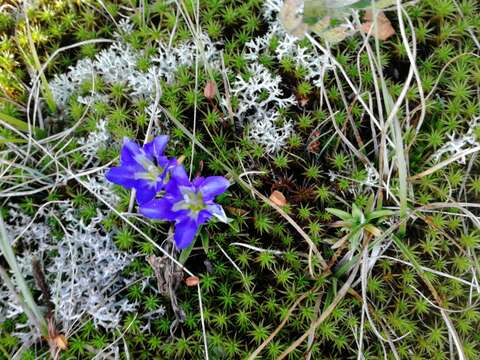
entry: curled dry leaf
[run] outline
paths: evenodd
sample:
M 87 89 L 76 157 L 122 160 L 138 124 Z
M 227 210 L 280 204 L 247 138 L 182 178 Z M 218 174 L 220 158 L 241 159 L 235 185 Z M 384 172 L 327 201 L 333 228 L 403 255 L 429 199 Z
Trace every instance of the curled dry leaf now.
M 395 34 L 395 30 L 392 26 L 391 22 L 386 16 L 383 11 L 376 12 L 376 17 L 371 10 L 366 10 L 363 19 L 365 22 L 360 25 L 360 31 L 367 33 L 371 32 L 372 36 L 374 36 L 380 40 L 384 41 Z
M 332 20 L 330 16 L 326 16 L 322 18 L 314 24 L 310 26 L 310 29 L 315 32 L 319 34 L 327 30 Z
M 279 206 L 285 206 L 287 203 L 287 201 L 285 197 L 282 192 L 281 192 L 277 190 L 273 191 L 269 198 L 275 204 Z
M 238 216 L 245 216 L 249 213 L 246 210 L 230 206 L 225 206 L 225 209 L 231 213 L 232 214 Z
M 199 283 L 199 278 L 195 276 L 190 276 L 185 279 L 185 282 L 188 287 L 192 287 L 198 285 Z
M 68 342 L 65 336 L 61 334 L 59 334 L 52 338 L 52 342 L 56 345 L 57 348 L 62 350 L 66 350 L 68 346 Z

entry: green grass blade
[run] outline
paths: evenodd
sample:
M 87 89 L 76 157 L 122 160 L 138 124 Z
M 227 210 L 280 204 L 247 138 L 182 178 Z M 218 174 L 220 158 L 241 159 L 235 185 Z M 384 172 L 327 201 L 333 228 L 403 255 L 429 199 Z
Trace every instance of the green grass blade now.
M 27 141 L 23 139 L 13 138 L 7 138 L 3 139 L 0 139 L 0 144 L 17 143 L 27 143 Z
M 326 208 L 325 210 L 330 213 L 336 216 L 344 221 L 351 220 L 352 216 L 351 214 L 342 210 L 333 208 Z
M 47 325 L 42 313 L 34 300 L 30 290 L 19 268 L 13 249 L 8 239 L 2 216 L 0 216 L 0 250 L 14 275 L 17 287 L 18 287 L 25 303 L 26 309 L 24 309 L 26 313 L 31 312 L 35 317 L 41 328 L 40 330 L 44 335 L 47 330 Z
M 21 131 L 28 131 L 29 129 L 28 123 L 25 122 L 9 115 L 2 112 L 0 112 L 0 120 L 1 120 Z

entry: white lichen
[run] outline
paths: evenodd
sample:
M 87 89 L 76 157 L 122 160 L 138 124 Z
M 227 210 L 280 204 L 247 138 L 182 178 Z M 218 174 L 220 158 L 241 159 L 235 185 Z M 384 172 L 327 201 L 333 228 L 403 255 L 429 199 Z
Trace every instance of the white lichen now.
M 238 106 L 235 115 L 241 123 L 245 123 L 250 127 L 249 135 L 250 139 L 264 147 L 267 153 L 272 153 L 281 149 L 286 143 L 293 130 L 292 121 L 284 121 L 282 125 L 279 120 L 280 116 L 277 110 L 286 108 L 297 103 L 293 96 L 289 96 L 285 97 L 280 87 L 282 79 L 278 76 L 273 76 L 267 68 L 260 64 L 254 62 L 248 66 L 249 78 L 245 78 L 239 75 L 233 83 L 231 91 L 236 97 L 238 101 Z
M 284 0 L 266 0 L 263 5 L 263 14 L 266 19 L 270 20 L 278 14 L 283 6 Z
M 259 110 L 266 111 L 272 108 L 287 108 L 288 106 L 296 104 L 294 96 L 283 97 L 283 92 L 280 88 L 282 80 L 279 76 L 274 76 L 261 64 L 254 63 L 248 66 L 248 73 L 251 75 L 246 79 L 239 75 L 236 80 L 232 85 L 232 94 L 236 96 L 239 101 L 238 108 L 236 115 L 242 120 L 245 115 L 251 111 Z
M 263 12 L 264 17 L 269 24 L 268 31 L 263 36 L 257 37 L 246 43 L 246 49 L 244 56 L 248 63 L 247 70 L 250 76 L 246 79 L 238 75 L 232 86 L 232 94 L 236 96 L 238 101 L 238 107 L 235 115 L 241 123 L 246 123 L 250 130 L 248 135 L 251 140 L 263 146 L 267 153 L 273 153 L 282 149 L 293 132 L 293 123 L 287 119 L 280 120 L 279 110 L 296 105 L 296 99 L 292 96 L 284 96 L 281 86 L 283 80 L 278 76 L 273 76 L 267 68 L 259 63 L 261 55 L 267 55 L 281 61 L 287 58 L 291 59 L 296 67 L 305 70 L 305 79 L 311 81 L 313 85 L 320 87 L 325 72 L 332 67 L 326 56 L 320 55 L 312 49 L 301 44 L 300 39 L 286 33 L 277 16 L 283 3 L 281 0 L 269 0 L 264 3 Z M 272 50 L 272 43 L 276 44 Z
M 121 276 L 122 272 L 135 256 L 117 249 L 112 239 L 112 233 L 106 232 L 100 224 L 105 215 L 99 209 L 97 216 L 87 224 L 82 221 L 77 210 L 70 202 L 64 202 L 46 209 L 40 210 L 35 222 L 13 207 L 10 211 L 7 227 L 7 232 L 11 239 L 18 237 L 23 247 L 22 254 L 17 255 L 17 261 L 25 278 L 34 286 L 31 265 L 33 256 L 44 264 L 44 272 L 51 291 L 51 299 L 55 307 L 55 318 L 61 324 L 63 329 L 69 329 L 75 321 L 83 317 L 90 317 L 96 326 L 100 326 L 106 329 L 113 329 L 119 325 L 124 314 L 136 310 L 137 304 L 129 302 L 124 296 L 118 296 L 117 292 L 135 279 Z M 0 314 L 7 318 L 14 317 L 23 312 L 22 308 L 15 302 L 10 293 L 3 288 L 0 293 L 3 309 L 0 305 Z M 46 223 L 50 219 L 56 219 L 63 225 L 64 235 L 61 239 L 54 238 Z
M 280 126 L 278 121 L 279 115 L 277 112 L 267 111 L 269 112 L 257 111 L 255 114 L 248 117 L 248 121 L 250 124 L 250 128 L 249 135 L 252 140 L 261 145 L 263 145 L 267 153 L 273 153 L 283 148 L 293 131 L 293 125 L 291 121 L 285 121 Z
M 122 277 L 122 272 L 135 256 L 118 250 L 113 242 L 111 233 L 103 233 L 101 223 L 104 216 L 101 212 L 87 226 L 79 219 L 75 209 L 67 204 L 60 209 L 66 220 L 66 232 L 64 238 L 52 245 L 52 250 L 59 254 L 48 260 L 49 264 L 46 268 L 46 274 L 52 278 L 52 300 L 55 306 L 56 318 L 63 323 L 64 328 L 69 328 L 73 322 L 83 316 L 87 315 L 91 317 L 95 325 L 108 329 L 112 329 L 118 326 L 122 319 L 122 315 L 136 310 L 136 303 L 130 303 L 125 296 L 114 296 L 117 292 L 134 279 Z
M 466 164 L 466 156 L 464 152 L 470 149 L 480 146 L 480 145 L 474 132 L 478 126 L 478 122 L 479 118 L 475 118 L 469 124 L 467 132 L 463 134 L 457 136 L 455 132 L 446 136 L 450 139 L 443 146 L 434 153 L 432 157 L 435 162 L 438 162 L 447 154 L 451 156 L 456 156 L 460 155 L 456 160 L 456 162 L 462 164 Z
M 86 138 L 80 138 L 78 141 L 79 144 L 82 145 L 82 153 L 85 155 L 90 156 L 97 153 L 99 149 L 105 146 L 110 139 L 110 135 L 106 127 L 108 122 L 104 119 L 101 119 L 96 125 L 96 130 L 89 133 Z
M 113 231 L 108 231 L 102 226 L 102 222 L 110 211 L 108 207 L 99 201 L 96 205 L 96 216 L 87 223 L 83 221 L 80 212 L 71 201 L 57 201 L 44 204 L 33 217 L 25 215 L 17 205 L 11 203 L 6 220 L 6 228 L 9 239 L 14 246 L 22 249 L 16 257 L 20 270 L 32 288 L 36 287 L 33 280 L 32 267 L 32 259 L 36 257 L 43 265 L 46 281 L 50 288 L 51 300 L 54 304 L 55 318 L 63 331 L 68 331 L 80 318 L 91 318 L 95 325 L 108 329 L 113 329 L 119 326 L 126 313 L 136 311 L 137 304 L 128 300 L 120 291 L 130 283 L 137 280 L 136 275 L 126 276 L 122 273 L 136 255 L 121 251 L 115 245 L 113 239 Z M 92 167 L 99 165 L 96 156 L 97 152 L 109 144 L 110 139 L 105 120 L 100 120 L 97 124 L 97 129 L 78 141 L 80 146 L 76 150 L 88 157 Z M 105 179 L 105 169 L 99 169 L 82 178 L 84 184 L 94 196 L 102 199 L 111 206 L 115 206 L 119 200 L 112 188 L 112 184 Z M 24 312 L 10 292 L 0 284 L 0 320 L 15 317 Z M 52 236 L 51 222 L 59 223 L 63 233 L 60 238 Z
M 145 71 L 139 71 L 138 66 L 139 59 L 147 55 L 142 51 L 137 51 L 121 40 L 121 34 L 117 34 L 117 41 L 107 48 L 102 50 L 93 59 L 81 59 L 74 66 L 70 66 L 67 73 L 55 75 L 49 84 L 53 96 L 59 108 L 65 108 L 71 96 L 77 93 L 84 81 L 93 81 L 93 88 L 96 77 L 100 77 L 107 85 L 121 84 L 127 87 L 129 96 L 133 98 L 146 98 L 153 101 L 157 94 L 161 92 L 160 84 L 161 80 L 168 82 L 173 81 L 178 68 L 182 66 L 191 66 L 194 62 L 197 50 L 194 41 L 185 42 L 173 47 L 158 41 L 157 53 L 150 58 L 151 66 Z M 202 35 L 199 42 L 204 48 L 198 54 L 213 66 L 218 59 L 217 44 L 212 42 L 206 35 Z M 100 94 L 94 90 L 87 96 L 81 96 L 77 94 L 77 100 L 85 104 L 94 101 L 108 101 L 108 97 L 104 94 Z M 129 33 L 131 24 L 127 21 L 121 21 L 119 25 L 122 33 Z
M 246 44 L 247 49 L 246 58 L 252 61 L 258 61 L 260 54 L 268 54 L 274 56 L 279 62 L 285 58 L 289 58 L 297 68 L 301 68 L 305 70 L 305 76 L 306 80 L 310 80 L 316 87 L 321 87 L 321 81 L 325 72 L 333 67 L 332 66 L 327 56 L 318 54 L 315 50 L 302 44 L 300 39 L 287 33 L 278 19 L 278 12 L 281 7 L 281 1 L 267 1 L 264 7 L 264 18 L 269 21 L 269 29 L 265 35 L 253 39 Z M 270 49 L 273 39 L 276 39 L 276 46 L 272 53 Z
M 130 19 L 131 18 L 123 18 L 118 22 L 117 27 L 120 32 L 121 33 L 117 35 L 125 34 L 123 35 L 130 35 L 133 31 L 134 29 L 134 25 Z
M 200 60 L 200 64 L 204 64 L 208 63 L 211 67 L 215 67 L 219 65 L 219 51 L 220 43 L 214 43 L 206 34 L 201 34 L 197 42 L 191 41 L 182 43 L 176 46 L 172 46 L 163 42 L 157 42 L 157 54 L 150 60 L 158 67 L 160 76 L 169 83 L 173 81 L 177 72 L 180 67 L 188 67 L 194 64 L 196 56 L 198 56 Z

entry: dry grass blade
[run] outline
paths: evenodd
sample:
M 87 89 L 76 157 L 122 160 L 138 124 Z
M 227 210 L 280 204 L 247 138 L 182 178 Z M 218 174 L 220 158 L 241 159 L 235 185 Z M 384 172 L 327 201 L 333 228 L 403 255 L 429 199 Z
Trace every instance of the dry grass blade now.
M 332 302 L 312 324 L 307 332 L 306 332 L 291 344 L 278 358 L 278 360 L 284 359 L 304 341 L 308 338 L 311 333 L 314 333 L 320 324 L 327 319 L 339 303 L 345 296 L 355 280 L 360 264 L 359 260 L 353 268 L 348 278 L 344 284 L 340 289 L 335 297 Z
M 28 316 L 30 321 L 36 326 L 40 334 L 46 335 L 47 331 L 47 324 L 40 309 L 35 302 L 31 292 L 17 262 L 16 257 L 6 231 L 2 216 L 0 216 L 0 250 L 9 266 L 11 271 L 14 275 L 16 284 L 14 285 L 7 273 L 2 266 L 0 274 L 9 288 L 11 292 L 15 295 L 22 305 L 22 308 Z M 20 290 L 18 294 L 16 289 Z
M 448 329 L 449 333 L 452 337 L 454 341 L 458 354 L 460 360 L 465 360 L 466 358 L 464 353 L 464 349 L 461 341 L 453 323 L 448 314 L 444 309 L 445 307 L 444 300 L 440 296 L 430 280 L 424 275 L 424 272 L 413 255 L 412 255 L 410 251 L 405 245 L 398 237 L 394 236 L 393 238 L 394 242 L 397 246 L 408 259 L 414 265 L 415 269 L 431 293 L 438 305 L 442 308 L 440 311 L 443 318 Z
M 310 293 L 314 293 L 319 289 L 317 288 L 305 293 L 299 297 L 289 309 L 282 321 L 277 327 L 261 345 L 250 355 L 248 359 L 251 360 L 255 359 L 263 350 L 273 339 L 281 330 L 285 325 L 295 309 Z
M 469 149 L 464 150 L 439 163 L 424 171 L 408 178 L 410 179 L 408 180 L 413 181 L 418 180 L 437 171 L 454 162 L 459 159 L 464 158 L 464 157 L 477 152 L 480 151 L 480 146 L 476 146 L 476 147 Z

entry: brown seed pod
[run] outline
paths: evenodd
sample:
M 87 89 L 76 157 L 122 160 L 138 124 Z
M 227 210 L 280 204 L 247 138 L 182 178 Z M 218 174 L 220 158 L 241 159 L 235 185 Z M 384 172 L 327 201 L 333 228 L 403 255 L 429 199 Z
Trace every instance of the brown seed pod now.
M 273 203 L 279 206 L 284 206 L 287 204 L 287 200 L 283 193 L 277 190 L 273 191 L 269 198 Z
M 206 84 L 204 90 L 204 95 L 208 100 L 212 100 L 214 99 L 216 95 L 217 89 L 216 83 L 212 80 L 209 80 Z
M 198 277 L 194 276 L 190 276 L 185 279 L 185 282 L 188 287 L 192 287 L 198 285 L 200 281 Z

